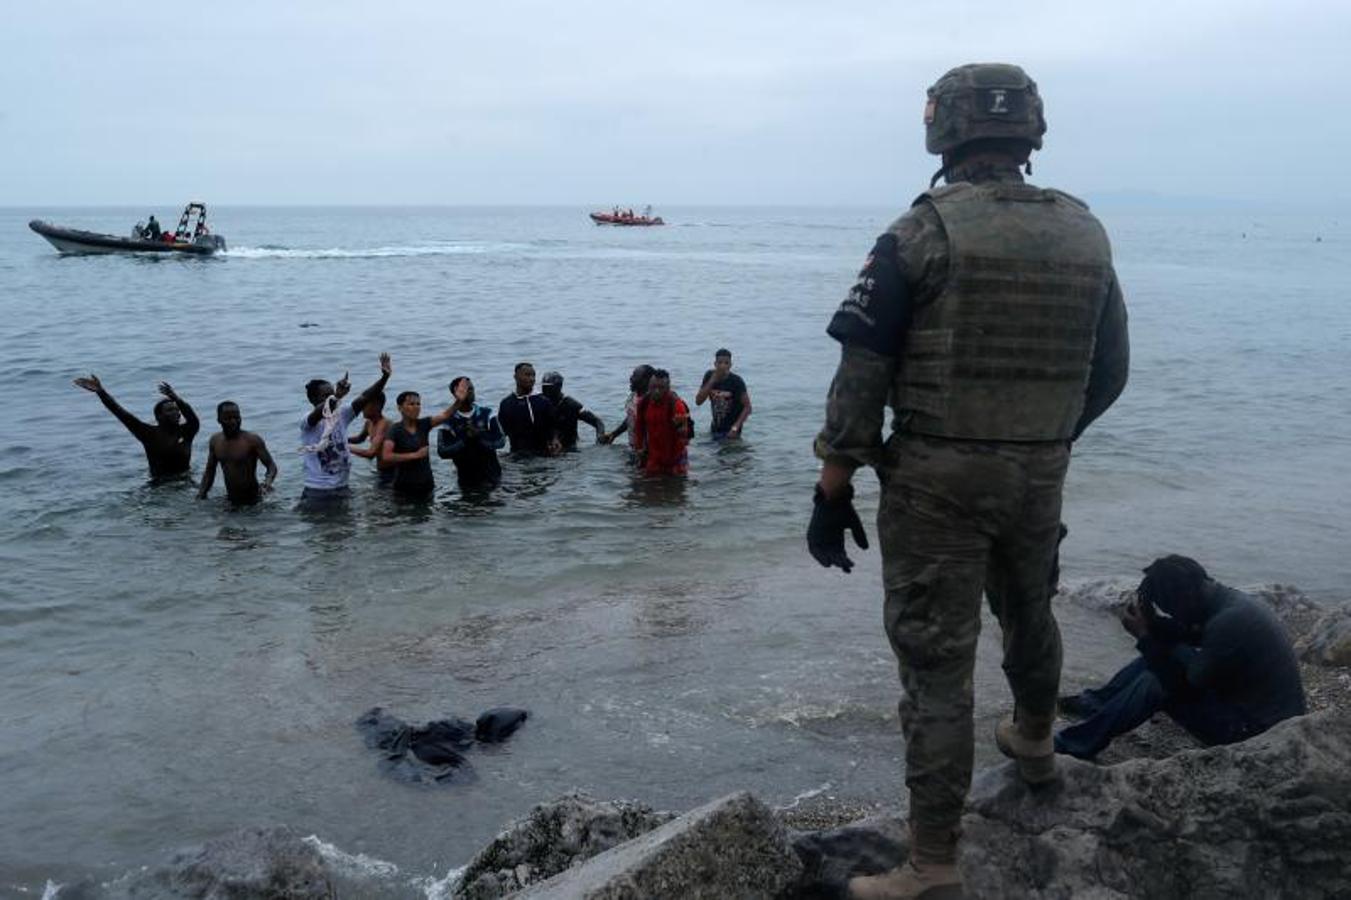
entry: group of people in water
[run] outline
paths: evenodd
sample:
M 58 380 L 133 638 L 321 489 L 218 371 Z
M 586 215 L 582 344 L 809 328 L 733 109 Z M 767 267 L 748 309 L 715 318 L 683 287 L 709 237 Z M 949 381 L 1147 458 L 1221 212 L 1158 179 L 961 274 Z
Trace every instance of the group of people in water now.
M 436 456 L 453 462 L 462 494 L 489 491 L 502 481 L 499 451 L 508 446 L 512 458 L 554 456 L 577 449 L 580 423 L 592 427 L 598 444 L 610 444 L 627 433 L 632 463 L 643 475 L 683 477 L 688 471 L 687 445 L 695 433 L 689 405 L 672 390 L 668 371 L 645 364 L 633 369 L 622 423 L 611 431 L 588 407 L 563 392 L 564 377 L 556 370 L 544 373 L 541 392 L 535 393 L 536 371 L 529 361 L 515 365 L 513 391 L 501 400 L 496 410 L 477 402 L 473 380 L 462 374 L 449 382 L 450 403 L 436 413 L 423 416 L 421 395 L 407 390 L 395 396 L 396 416 L 385 416 L 385 389 L 393 369 L 388 353 L 379 356 L 380 374 L 376 381 L 345 404 L 352 387 L 346 374 L 335 382 L 316 377 L 304 386 L 309 407 L 298 424 L 304 473 L 302 505 L 314 509 L 346 501 L 352 456 L 373 460 L 379 482 L 404 499 L 425 500 L 434 494 L 433 433 Z M 237 402 L 226 400 L 217 405 L 218 433 L 212 435 L 197 496 L 207 498 L 220 468 L 230 502 L 241 505 L 254 504 L 271 489 L 279 470 L 262 436 L 242 429 L 242 413 Z M 93 374 L 75 379 L 75 385 L 96 394 L 104 405 L 143 445 L 152 478 L 188 473 L 193 442 L 201 423 L 191 406 L 166 382 L 158 386 L 163 397 L 153 408 L 154 423 L 144 422 L 124 409 Z M 738 440 L 753 407 L 744 380 L 732 372 L 732 352 L 719 348 L 695 398 L 696 406 L 710 402 L 712 417 L 709 430 L 714 441 Z M 357 434 L 347 434 L 358 417 L 363 421 Z

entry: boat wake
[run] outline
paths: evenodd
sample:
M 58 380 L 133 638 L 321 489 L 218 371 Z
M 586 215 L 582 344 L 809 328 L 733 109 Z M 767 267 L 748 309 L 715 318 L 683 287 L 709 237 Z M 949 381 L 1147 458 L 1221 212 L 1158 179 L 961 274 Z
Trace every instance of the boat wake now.
M 292 248 L 274 245 L 264 245 L 256 247 L 232 247 L 222 255 L 229 258 L 252 259 L 364 259 L 470 255 L 487 254 L 520 250 L 526 245 L 507 243 L 487 243 L 456 242 L 446 243 L 383 246 L 366 248 Z

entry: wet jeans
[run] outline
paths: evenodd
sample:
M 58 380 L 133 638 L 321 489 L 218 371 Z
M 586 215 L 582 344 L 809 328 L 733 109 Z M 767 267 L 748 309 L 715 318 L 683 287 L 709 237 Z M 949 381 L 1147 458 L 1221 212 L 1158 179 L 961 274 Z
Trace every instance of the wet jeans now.
M 1088 718 L 1062 730 L 1055 735 L 1056 752 L 1090 760 L 1109 745 L 1115 737 L 1133 730 L 1159 711 L 1163 711 L 1205 745 L 1227 744 L 1242 740 L 1263 730 L 1252 726 L 1240 709 L 1208 692 L 1170 693 L 1159 678 L 1148 667 L 1145 659 L 1141 656 L 1121 670 L 1103 687 L 1086 690 L 1078 696 Z

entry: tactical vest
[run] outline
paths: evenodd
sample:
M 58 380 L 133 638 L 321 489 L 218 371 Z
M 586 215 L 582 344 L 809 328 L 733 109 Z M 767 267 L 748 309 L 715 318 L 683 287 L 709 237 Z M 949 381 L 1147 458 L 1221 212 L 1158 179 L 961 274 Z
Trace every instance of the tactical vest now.
M 1099 315 L 1107 296 L 1111 270 L 1110 247 L 1102 226 L 1083 204 L 1060 192 L 1017 183 L 957 184 L 924 193 L 915 203 L 929 203 L 940 217 L 948 238 L 950 264 L 944 288 L 932 302 L 915 310 L 893 388 L 892 401 L 903 430 L 932 436 L 1003 441 L 1051 441 L 1071 438 L 1083 408 Z

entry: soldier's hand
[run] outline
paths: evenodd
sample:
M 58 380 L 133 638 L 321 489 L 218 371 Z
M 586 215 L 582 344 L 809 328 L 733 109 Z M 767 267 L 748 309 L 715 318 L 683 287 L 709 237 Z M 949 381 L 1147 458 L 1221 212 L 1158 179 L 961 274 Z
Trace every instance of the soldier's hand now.
M 857 546 L 865 551 L 869 546 L 866 532 L 852 503 L 853 491 L 852 485 L 845 485 L 838 497 L 827 499 L 818 484 L 814 499 L 814 508 L 807 533 L 808 550 L 814 559 L 824 567 L 838 566 L 846 573 L 850 572 L 854 564 L 845 551 L 844 534 L 846 530 L 850 531 Z

